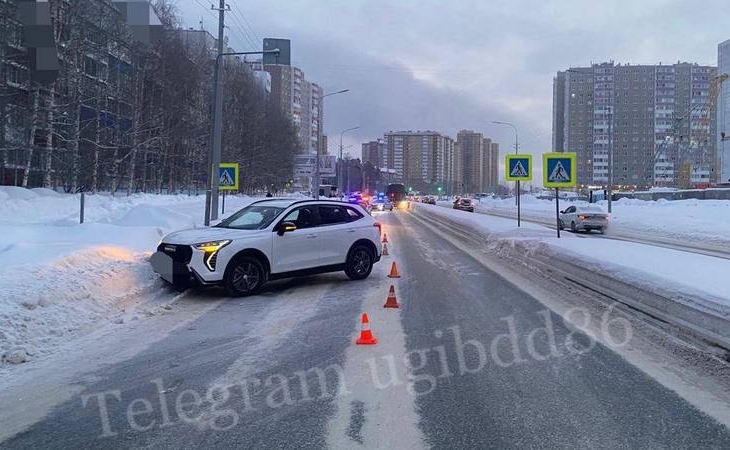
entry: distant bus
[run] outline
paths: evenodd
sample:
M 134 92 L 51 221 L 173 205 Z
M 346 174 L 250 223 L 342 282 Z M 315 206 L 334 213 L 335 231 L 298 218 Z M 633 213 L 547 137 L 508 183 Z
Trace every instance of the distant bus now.
M 389 201 L 395 206 L 400 208 L 404 208 L 407 206 L 406 201 L 406 189 L 403 183 L 399 183 L 388 184 L 386 191 L 386 195 Z

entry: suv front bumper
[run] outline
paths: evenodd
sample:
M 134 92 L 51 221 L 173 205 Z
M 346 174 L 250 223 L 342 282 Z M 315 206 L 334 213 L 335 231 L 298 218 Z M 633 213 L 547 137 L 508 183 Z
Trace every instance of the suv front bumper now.
M 221 280 L 205 280 L 197 270 L 207 270 L 203 264 L 203 252 L 193 249 L 190 245 L 161 243 L 158 247 L 156 252 L 150 257 L 150 263 L 154 271 L 159 274 L 161 278 L 174 286 L 175 288 L 180 289 L 193 285 L 202 285 L 217 284 Z M 206 274 L 208 278 L 215 277 L 213 272 L 208 271 Z M 196 269 L 196 265 L 202 266 Z

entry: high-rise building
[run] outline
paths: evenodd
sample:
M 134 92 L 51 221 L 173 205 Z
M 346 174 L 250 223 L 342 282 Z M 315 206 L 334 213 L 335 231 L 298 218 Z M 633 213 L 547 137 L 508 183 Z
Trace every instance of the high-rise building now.
M 315 154 L 319 148 L 324 153 L 322 138 L 323 126 L 323 105 L 321 100 L 323 96 L 323 89 L 318 85 L 305 79 L 305 73 L 300 69 L 290 65 L 289 41 L 284 39 L 272 39 L 266 38 L 264 42 L 264 49 L 278 48 L 284 50 L 278 58 L 271 55 L 265 55 L 263 61 L 263 68 L 271 75 L 271 99 L 280 104 L 283 110 L 289 112 L 298 131 L 300 144 L 300 154 Z
M 483 152 L 484 170 L 481 184 L 486 191 L 495 192 L 499 184 L 499 144 L 494 142 L 489 138 L 484 138 L 483 143 Z
M 457 135 L 457 141 L 461 153 L 463 164 L 463 171 L 462 192 L 469 193 L 480 193 L 484 191 L 484 183 L 485 161 L 483 148 L 484 140 L 483 134 L 472 130 L 461 130 Z
M 578 184 L 584 187 L 591 185 L 607 185 L 609 181 L 609 150 L 613 152 L 613 186 L 648 187 L 654 185 L 668 185 L 682 187 L 706 185 L 715 171 L 716 162 L 715 123 L 716 111 L 712 106 L 710 85 L 717 72 L 715 67 L 686 63 L 670 65 L 623 65 L 610 62 L 558 72 L 553 83 L 553 149 L 577 152 Z
M 387 163 L 386 145 L 384 141 L 380 139 L 368 142 L 362 144 L 362 161 L 371 163 L 375 168 L 388 168 Z
M 437 139 L 436 170 L 437 192 L 451 195 L 454 191 L 456 172 L 458 163 L 455 148 L 455 143 L 453 139 L 444 135 L 440 135 Z M 439 187 L 441 190 L 437 191 Z
M 564 135 L 564 117 L 563 112 L 565 108 L 564 104 L 565 100 L 565 72 L 559 72 L 553 81 L 553 108 L 552 113 L 553 123 L 552 146 L 552 151 L 562 151 L 562 145 L 565 140 Z
M 730 141 L 730 109 L 730 81 L 727 81 L 719 87 L 717 103 L 717 146 L 718 152 L 717 171 L 718 173 L 716 178 L 718 182 L 730 183 Z M 718 45 L 718 74 L 730 74 L 730 40 L 726 40 Z
M 434 131 L 392 131 L 384 134 L 384 154 L 383 160 L 385 167 L 395 170 L 400 175 L 400 179 L 406 186 L 418 191 L 435 192 L 440 187 L 445 193 L 454 182 L 451 178 L 455 164 L 453 139 Z
M 455 194 L 460 194 L 464 192 L 464 162 L 463 153 L 458 143 L 458 142 L 452 140 L 453 153 L 450 174 L 451 178 L 448 183 L 446 193 L 450 195 Z

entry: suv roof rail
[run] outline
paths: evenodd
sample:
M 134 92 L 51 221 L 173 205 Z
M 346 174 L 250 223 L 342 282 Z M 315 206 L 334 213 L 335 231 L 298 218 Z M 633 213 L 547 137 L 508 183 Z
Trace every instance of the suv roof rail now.
M 349 203 L 343 200 L 338 199 L 334 198 L 324 198 L 316 199 L 312 198 L 306 199 L 294 200 L 290 198 L 282 197 L 284 198 L 267 198 L 256 200 L 248 205 L 254 204 L 271 201 L 291 201 L 292 205 L 306 202 L 319 201 L 328 201 L 349 204 Z

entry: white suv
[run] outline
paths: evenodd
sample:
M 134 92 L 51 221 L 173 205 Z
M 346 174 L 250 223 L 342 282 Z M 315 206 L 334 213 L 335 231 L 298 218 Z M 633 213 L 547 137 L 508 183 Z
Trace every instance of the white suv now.
M 150 260 L 155 272 L 180 290 L 192 283 L 203 285 L 224 285 L 232 295 L 240 296 L 253 294 L 268 280 L 343 270 L 351 280 L 368 278 L 374 263 L 380 261 L 382 246 L 380 238 L 381 226 L 361 206 L 328 200 L 308 200 L 266 199 L 250 204 L 215 226 L 173 232 L 164 237 Z

